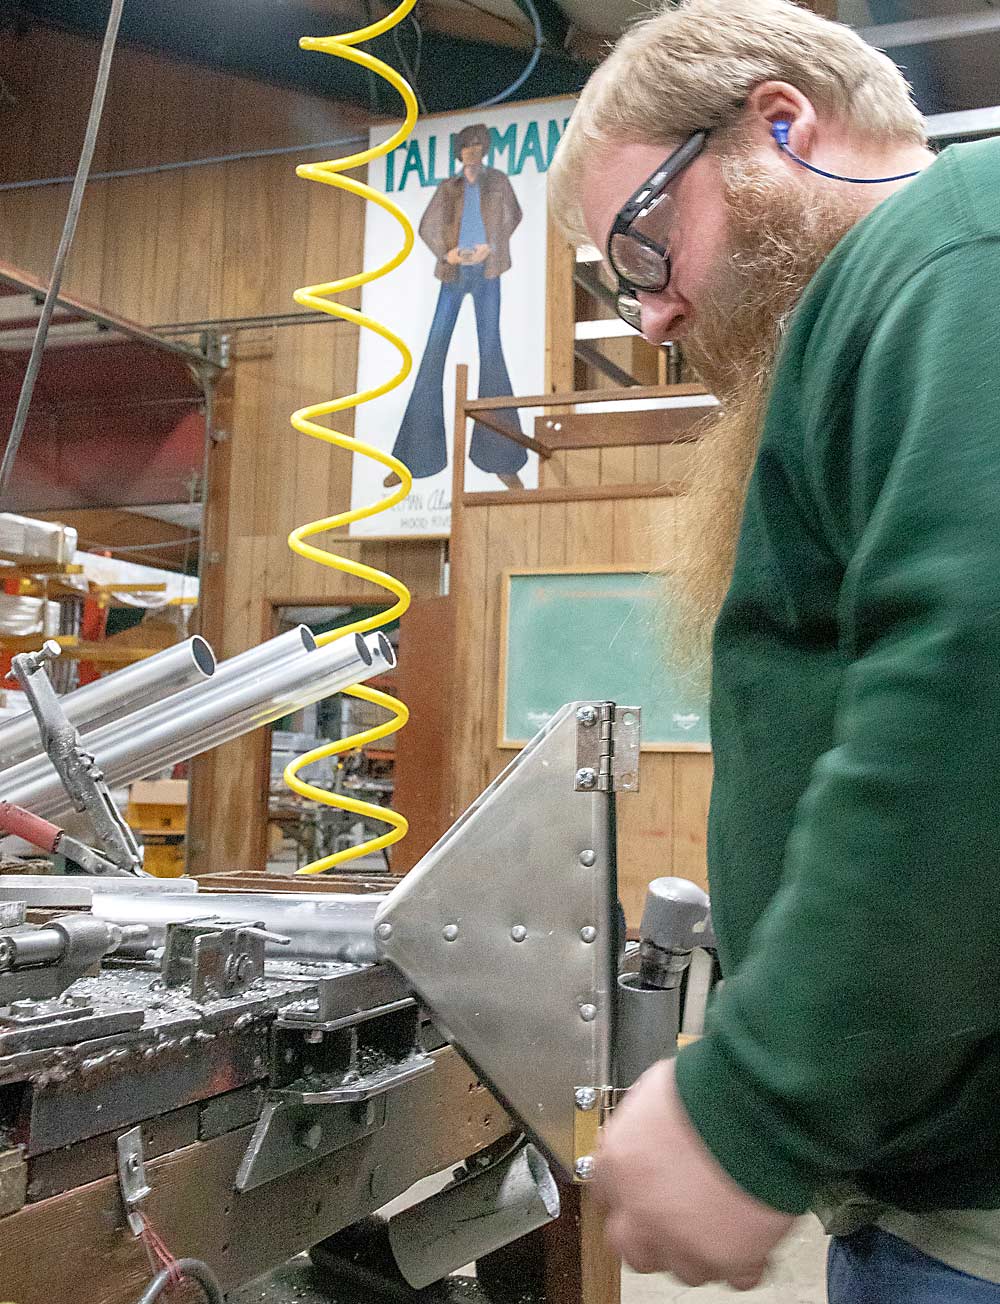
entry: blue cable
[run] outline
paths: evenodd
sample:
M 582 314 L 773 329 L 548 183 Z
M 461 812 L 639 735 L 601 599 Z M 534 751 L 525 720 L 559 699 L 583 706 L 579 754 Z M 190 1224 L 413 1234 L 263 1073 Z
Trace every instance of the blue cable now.
M 514 0 L 533 22 L 535 44 L 527 65 L 513 83 L 496 95 L 474 106 L 477 109 L 487 108 L 504 102 L 522 86 L 534 71 L 540 59 L 544 38 L 539 14 L 532 0 Z
M 826 171 L 811 164 L 796 155 L 788 146 L 790 123 L 786 121 L 778 121 L 772 125 L 772 135 L 781 150 L 796 163 L 810 171 L 825 178 L 855 184 L 883 184 L 912 178 L 919 174 L 920 169 L 895 176 L 876 178 L 852 178 Z

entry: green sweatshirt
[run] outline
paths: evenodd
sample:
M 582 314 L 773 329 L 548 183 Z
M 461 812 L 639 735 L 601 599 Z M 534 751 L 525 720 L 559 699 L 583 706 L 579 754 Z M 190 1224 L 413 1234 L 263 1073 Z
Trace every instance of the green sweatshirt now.
M 705 1038 L 678 1056 L 680 1095 L 704 1141 L 738 1184 L 779 1210 L 802 1213 L 824 1191 L 845 1184 L 915 1217 L 888 1225 L 919 1244 L 925 1210 L 1000 1208 L 1000 246 L 1000 140 L 950 148 L 922 175 L 881 204 L 840 242 L 810 283 L 789 325 L 749 492 L 732 585 L 716 628 L 711 722 L 716 769 L 709 828 L 710 892 L 726 982 L 712 1008 Z M 977 1216 L 992 1228 L 1000 1262 L 1000 1216 Z

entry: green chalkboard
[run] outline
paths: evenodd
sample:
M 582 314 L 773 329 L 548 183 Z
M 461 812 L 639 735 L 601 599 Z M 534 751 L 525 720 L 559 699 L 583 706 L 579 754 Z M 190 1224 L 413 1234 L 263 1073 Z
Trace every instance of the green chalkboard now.
M 642 708 L 642 743 L 647 749 L 670 751 L 709 751 L 708 712 L 704 692 L 669 664 L 664 603 L 670 600 L 665 579 L 638 572 L 605 568 L 591 570 L 509 571 L 503 577 L 501 676 L 499 708 L 499 746 L 523 746 L 565 702 L 576 700 L 609 700 Z

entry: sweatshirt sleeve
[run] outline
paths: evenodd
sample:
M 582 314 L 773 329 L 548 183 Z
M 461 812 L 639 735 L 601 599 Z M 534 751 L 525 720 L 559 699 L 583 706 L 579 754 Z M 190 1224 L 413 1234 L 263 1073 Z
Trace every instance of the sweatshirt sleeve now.
M 786 844 L 782 886 L 755 931 L 745 962 L 728 978 L 711 1012 L 705 1037 L 678 1056 L 677 1079 L 686 1110 L 711 1152 L 742 1187 L 773 1207 L 795 1214 L 806 1210 L 818 1186 L 866 1172 L 919 1168 L 931 1155 L 955 1159 L 974 1142 L 960 1127 L 968 1095 L 988 1088 L 977 1076 L 978 1049 L 1000 1030 L 1000 448 L 1000 386 L 995 365 L 1000 339 L 1000 239 L 985 239 L 939 255 L 911 277 L 873 330 L 854 381 L 853 408 L 842 429 L 820 433 L 817 443 L 849 440 L 850 458 L 824 457 L 819 446 L 805 452 L 815 494 L 826 495 L 824 517 L 845 521 L 849 551 L 837 618 L 845 669 L 831 748 L 816 763 Z M 821 469 L 844 461 L 847 478 L 832 485 Z

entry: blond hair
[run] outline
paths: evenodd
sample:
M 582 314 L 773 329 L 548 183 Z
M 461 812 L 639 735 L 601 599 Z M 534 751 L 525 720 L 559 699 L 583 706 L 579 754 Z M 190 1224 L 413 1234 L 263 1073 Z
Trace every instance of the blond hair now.
M 786 81 L 806 95 L 820 112 L 837 117 L 860 139 L 882 144 L 926 145 L 926 125 L 897 66 L 849 28 L 785 0 L 659 0 L 659 10 L 630 28 L 585 87 L 549 170 L 550 210 L 570 240 L 579 245 L 587 241 L 580 205 L 579 181 L 583 159 L 618 142 L 673 144 L 698 130 L 733 127 L 751 90 L 766 81 Z

